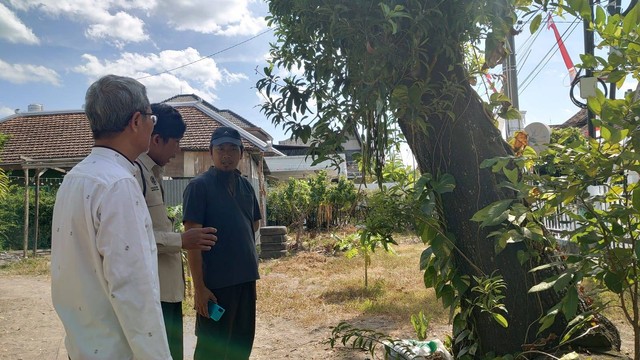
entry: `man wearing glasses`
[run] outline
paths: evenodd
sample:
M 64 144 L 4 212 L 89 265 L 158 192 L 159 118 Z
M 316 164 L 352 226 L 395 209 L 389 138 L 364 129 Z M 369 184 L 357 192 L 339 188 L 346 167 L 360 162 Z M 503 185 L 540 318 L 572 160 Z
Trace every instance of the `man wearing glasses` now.
M 148 152 L 139 156 L 136 164 L 140 170 L 138 178 L 152 220 L 155 239 L 158 250 L 158 267 L 160 283 L 160 295 L 161 303 L 170 351 L 174 360 L 183 359 L 183 323 L 182 304 L 185 289 L 181 249 L 207 251 L 216 243 L 215 229 L 210 227 L 190 229 L 182 234 L 173 231 L 173 220 L 168 215 L 164 199 L 163 182 L 163 167 L 179 152 L 179 143 L 186 130 L 186 125 L 180 113 L 174 108 L 166 104 L 152 104 L 151 109 L 153 113 L 152 117 L 157 118 L 152 134 Z
M 90 154 L 67 174 L 57 194 L 53 215 L 52 231 L 51 279 L 53 305 L 66 330 L 65 345 L 70 359 L 171 359 L 161 310 L 157 262 L 157 250 L 150 217 L 140 188 L 134 176 L 137 169 L 133 162 L 139 155 L 147 151 L 156 118 L 151 112 L 145 87 L 135 79 L 108 74 L 91 85 L 86 93 L 85 108 L 95 143 Z

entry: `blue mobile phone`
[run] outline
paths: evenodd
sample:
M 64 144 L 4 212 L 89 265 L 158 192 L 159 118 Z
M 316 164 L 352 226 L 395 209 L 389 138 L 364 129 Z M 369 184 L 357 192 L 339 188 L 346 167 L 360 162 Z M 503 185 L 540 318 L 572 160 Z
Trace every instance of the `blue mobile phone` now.
M 225 311 L 225 309 L 220 306 L 216 303 L 209 301 L 208 306 L 209 317 L 215 321 L 218 321 L 221 317 Z

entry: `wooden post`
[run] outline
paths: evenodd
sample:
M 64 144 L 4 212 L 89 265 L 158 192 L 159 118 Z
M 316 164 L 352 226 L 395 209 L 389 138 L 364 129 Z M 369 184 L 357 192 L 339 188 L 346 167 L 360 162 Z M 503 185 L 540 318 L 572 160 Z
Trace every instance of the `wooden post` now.
M 264 152 L 261 151 L 259 154 L 258 168 L 259 190 L 259 204 L 261 212 L 262 218 L 260 222 L 262 226 L 267 226 L 266 205 L 266 181 L 264 173 Z
M 29 169 L 24 169 L 25 184 L 24 205 L 24 230 L 23 253 L 23 257 L 26 258 L 27 256 L 28 247 L 29 225 Z
M 40 184 L 40 177 L 43 172 L 41 169 L 36 169 L 35 182 L 36 182 L 35 187 L 35 208 L 34 225 L 33 256 L 35 257 L 37 252 L 39 233 L 39 206 Z

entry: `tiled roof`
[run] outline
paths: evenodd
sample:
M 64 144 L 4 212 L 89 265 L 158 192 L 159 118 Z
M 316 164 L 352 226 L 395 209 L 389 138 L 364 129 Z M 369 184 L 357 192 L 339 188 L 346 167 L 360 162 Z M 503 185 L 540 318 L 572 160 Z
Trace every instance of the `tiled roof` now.
M 218 111 L 221 115 L 232 122 L 236 125 L 240 127 L 247 128 L 257 128 L 257 126 L 250 122 L 248 120 L 232 111 L 228 110 L 221 110 L 219 111 Z
M 84 157 L 89 153 L 93 143 L 91 131 L 84 112 L 76 111 L 75 112 L 39 113 L 18 115 L 0 123 L 0 133 L 10 136 L 8 140 L 0 151 L 0 163 L 6 163 L 17 164 L 22 162 L 20 156 L 36 159 L 55 159 Z
M 247 123 L 234 116 L 233 115 L 233 114 L 226 110 L 222 110 L 224 111 L 219 111 L 219 114 L 236 125 L 240 127 L 246 128 L 248 127 Z
M 580 109 L 579 111 L 566 121 L 562 124 L 553 126 L 553 127 L 560 128 L 576 127 L 581 128 L 587 126 L 587 110 L 585 109 Z
M 67 111 L 18 114 L 10 117 L 0 123 L 0 133 L 9 135 L 9 139 L 0 151 L 0 164 L 15 165 L 23 163 L 20 156 L 40 160 L 80 158 L 88 155 L 93 144 L 93 139 L 88 120 L 84 112 L 79 110 Z M 208 151 L 211 133 L 222 124 L 195 106 L 184 105 L 175 107 L 182 115 L 187 125 L 187 130 L 179 145 L 183 151 Z M 243 137 L 243 144 L 248 151 L 260 149 Z M 266 155 L 271 155 L 268 151 Z
M 164 103 L 196 102 L 199 102 L 218 113 L 230 121 L 237 126 L 244 128 L 257 128 L 257 126 L 241 116 L 230 110 L 221 110 L 194 94 L 181 94 L 162 101 Z
M 174 106 L 181 114 L 187 125 L 187 130 L 183 138 L 180 142 L 180 146 L 183 151 L 208 151 L 211 135 L 214 130 L 222 125 L 218 121 L 214 120 L 200 110 L 192 106 Z M 241 140 L 246 149 L 255 149 L 255 146 L 244 138 Z
M 198 102 L 202 103 L 206 106 L 217 112 L 220 110 L 204 100 L 198 96 L 194 94 L 180 94 L 167 99 L 162 101 L 162 103 L 170 103 L 193 102 Z

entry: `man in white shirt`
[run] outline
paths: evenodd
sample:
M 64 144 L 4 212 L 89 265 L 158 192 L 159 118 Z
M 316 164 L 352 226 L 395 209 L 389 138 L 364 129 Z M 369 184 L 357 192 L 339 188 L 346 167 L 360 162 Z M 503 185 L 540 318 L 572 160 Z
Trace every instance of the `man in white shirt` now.
M 157 251 L 150 217 L 140 188 L 134 176 L 136 169 L 133 161 L 148 149 L 150 138 L 156 119 L 151 111 L 145 87 L 134 79 L 108 74 L 91 85 L 86 93 L 85 108 L 95 142 L 92 152 L 67 174 L 57 194 L 53 215 L 51 268 L 53 305 L 63 324 L 66 332 L 65 344 L 70 359 L 154 359 L 171 360 L 161 311 L 157 263 Z

